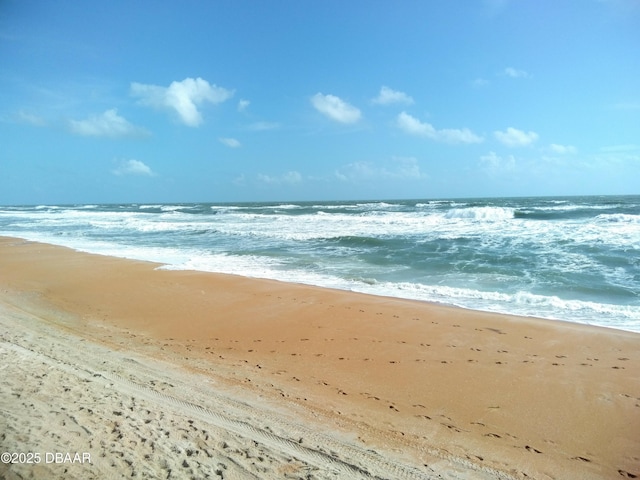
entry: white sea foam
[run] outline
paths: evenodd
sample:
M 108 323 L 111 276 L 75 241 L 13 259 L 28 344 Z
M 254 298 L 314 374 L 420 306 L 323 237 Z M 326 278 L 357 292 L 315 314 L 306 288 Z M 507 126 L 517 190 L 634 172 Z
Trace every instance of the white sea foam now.
M 619 214 L 601 214 L 596 217 L 596 221 L 611 223 L 624 223 L 635 224 L 640 225 L 640 215 L 624 214 L 617 213 Z
M 541 211 L 564 212 L 569 212 L 581 210 L 605 210 L 617 207 L 614 205 L 595 205 L 573 204 L 564 204 L 555 206 L 546 206 L 534 207 L 530 209 L 533 211 Z
M 521 291 L 512 294 L 493 291 L 483 291 L 465 288 L 409 283 L 395 283 L 393 284 L 376 284 L 372 289 L 368 285 L 355 289 L 367 293 L 396 296 L 431 302 L 450 304 L 461 307 L 500 313 L 561 320 L 570 319 L 581 323 L 595 324 L 633 331 L 640 331 L 640 307 L 599 303 L 587 301 L 562 299 L 552 295 L 547 296 Z
M 295 210 L 303 208 L 305 208 L 300 205 L 290 204 L 279 204 L 281 205 L 277 205 L 275 208 L 282 210 Z
M 169 212 L 178 211 L 183 209 L 186 207 L 179 205 L 162 205 L 160 208 L 161 210 L 165 212 Z
M 482 221 L 501 221 L 513 219 L 515 210 L 511 208 L 484 206 L 486 207 L 455 208 L 444 214 L 447 219 L 460 219 Z

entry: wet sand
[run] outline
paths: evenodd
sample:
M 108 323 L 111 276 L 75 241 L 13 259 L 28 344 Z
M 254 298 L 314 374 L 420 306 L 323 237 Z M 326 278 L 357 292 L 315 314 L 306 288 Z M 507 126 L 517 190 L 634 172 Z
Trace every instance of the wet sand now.
M 0 476 L 7 478 L 63 478 L 148 477 L 295 478 L 635 478 L 640 476 L 640 334 L 575 324 L 477 312 L 423 303 L 243 277 L 195 272 L 157 270 L 158 265 L 79 253 L 64 248 L 0 237 L 0 324 L 1 391 L 0 450 L 12 452 L 90 452 L 91 463 L 0 465 Z

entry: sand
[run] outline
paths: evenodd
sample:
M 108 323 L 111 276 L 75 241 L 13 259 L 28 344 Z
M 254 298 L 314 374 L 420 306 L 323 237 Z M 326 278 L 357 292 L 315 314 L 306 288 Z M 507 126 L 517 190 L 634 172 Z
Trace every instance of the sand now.
M 640 478 L 640 334 L 564 322 L 507 316 L 272 281 L 197 272 L 158 270 L 156 264 L 86 254 L 48 245 L 0 237 L 0 452 L 31 453 L 32 464 L 0 464 L 0 478 L 334 478 L 567 479 Z

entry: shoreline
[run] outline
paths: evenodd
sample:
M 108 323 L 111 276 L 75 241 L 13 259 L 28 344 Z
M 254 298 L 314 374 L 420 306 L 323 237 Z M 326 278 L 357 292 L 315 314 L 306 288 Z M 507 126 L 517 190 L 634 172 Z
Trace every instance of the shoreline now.
M 282 282 L 200 272 L 155 269 L 155 264 L 76 252 L 66 248 L 0 237 L 0 303 L 21 309 L 51 328 L 113 351 L 165 362 L 191 374 L 212 378 L 231 398 L 264 399 L 271 407 L 303 420 L 309 432 L 328 428 L 354 448 L 373 449 L 390 460 L 427 474 L 425 465 L 457 472 L 452 478 L 496 478 L 497 472 L 505 478 L 618 478 L 640 474 L 640 384 L 640 335 L 627 331 L 561 321 L 510 316 L 389 297 L 383 297 Z
M 139 259 L 94 252 L 40 240 L 31 240 L 27 238 L 0 235 L 0 239 L 11 239 L 28 243 L 49 245 L 83 254 L 116 259 L 153 265 L 156 270 L 165 271 L 188 272 L 215 275 L 224 277 L 241 278 L 252 280 L 281 283 L 281 284 L 315 288 L 332 291 L 351 293 L 357 295 L 410 302 L 415 302 L 435 307 L 459 309 L 473 313 L 475 312 L 508 317 L 523 318 L 538 321 L 558 322 L 574 324 L 597 328 L 601 328 L 640 334 L 640 330 L 574 320 L 566 320 L 562 318 L 531 315 L 497 310 L 469 307 L 446 301 L 426 300 L 412 297 L 387 295 L 360 290 L 355 290 L 337 287 L 333 287 L 303 282 L 298 282 L 275 278 L 245 275 L 237 273 L 230 273 L 202 270 L 175 268 L 170 264 L 159 262 L 153 260 Z

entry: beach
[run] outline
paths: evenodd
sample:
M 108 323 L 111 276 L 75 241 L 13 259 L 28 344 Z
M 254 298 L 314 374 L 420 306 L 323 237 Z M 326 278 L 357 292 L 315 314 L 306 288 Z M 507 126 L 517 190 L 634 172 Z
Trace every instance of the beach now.
M 421 302 L 275 281 L 184 270 L 157 270 L 158 264 L 76 252 L 66 248 L 5 237 L 0 240 L 0 317 L 1 329 L 0 451 L 34 454 L 0 466 L 1 478 L 293 478 L 331 478 L 572 479 L 637 478 L 640 474 L 640 334 L 566 322 L 481 312 Z M 69 462 L 56 462 L 56 453 L 70 454 Z

